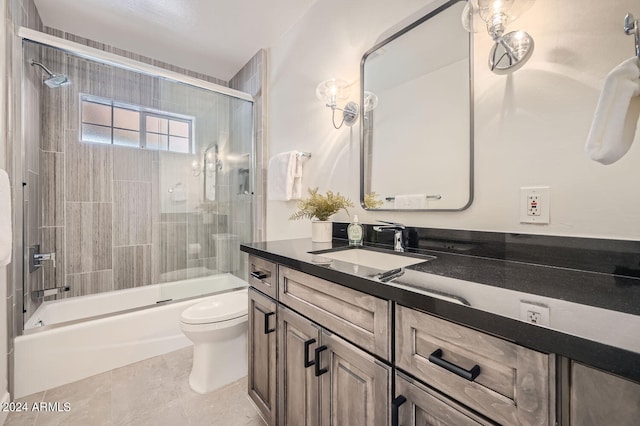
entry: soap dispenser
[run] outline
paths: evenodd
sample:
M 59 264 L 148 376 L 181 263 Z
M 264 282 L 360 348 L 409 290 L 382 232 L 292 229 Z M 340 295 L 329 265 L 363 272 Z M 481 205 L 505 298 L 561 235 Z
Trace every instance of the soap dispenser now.
M 349 225 L 347 229 L 348 239 L 350 246 L 363 246 L 363 225 L 359 223 L 357 215 L 354 215 L 353 220 Z

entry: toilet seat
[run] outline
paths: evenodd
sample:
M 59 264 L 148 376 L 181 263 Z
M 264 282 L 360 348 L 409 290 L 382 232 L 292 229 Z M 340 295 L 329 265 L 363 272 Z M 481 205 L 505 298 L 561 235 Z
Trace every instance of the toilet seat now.
M 247 316 L 248 312 L 247 299 L 247 291 L 235 291 L 229 293 L 217 295 L 196 304 L 183 311 L 181 317 L 181 321 L 185 324 L 193 324 L 191 325 L 218 323 Z

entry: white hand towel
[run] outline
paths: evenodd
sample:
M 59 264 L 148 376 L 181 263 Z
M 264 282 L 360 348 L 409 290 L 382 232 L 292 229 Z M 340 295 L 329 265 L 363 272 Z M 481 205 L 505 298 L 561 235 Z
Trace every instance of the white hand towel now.
M 10 183 L 8 175 L 4 170 L 0 169 L 0 267 L 6 266 L 7 264 L 11 262 L 12 246 L 12 232 L 11 217 L 12 213 L 11 204 L 11 198 Z
M 637 56 L 625 61 L 612 70 L 606 77 L 603 89 L 600 95 L 587 141 L 585 150 L 590 158 L 603 164 L 610 164 L 620 159 L 630 148 L 634 138 L 640 112 L 640 70 Z
M 396 195 L 394 201 L 394 209 L 422 209 L 428 207 L 427 202 L 427 198 L 426 194 L 406 194 L 402 195 Z
M 306 158 L 298 154 L 296 156 L 296 164 L 293 183 L 292 195 L 292 199 L 296 200 L 301 199 L 303 194 L 302 191 L 302 173 L 303 163 Z
M 298 158 L 297 157 L 297 151 L 291 151 L 274 155 L 269 161 L 267 181 L 268 189 L 268 200 L 274 200 L 287 201 L 295 199 L 293 192 Z

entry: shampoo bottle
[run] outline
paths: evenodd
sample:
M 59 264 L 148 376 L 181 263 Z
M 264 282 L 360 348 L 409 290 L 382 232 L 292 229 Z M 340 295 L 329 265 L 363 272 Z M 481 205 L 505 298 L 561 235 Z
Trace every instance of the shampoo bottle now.
M 357 215 L 354 215 L 353 221 L 349 225 L 347 229 L 348 239 L 350 246 L 363 246 L 363 226 L 358 221 Z

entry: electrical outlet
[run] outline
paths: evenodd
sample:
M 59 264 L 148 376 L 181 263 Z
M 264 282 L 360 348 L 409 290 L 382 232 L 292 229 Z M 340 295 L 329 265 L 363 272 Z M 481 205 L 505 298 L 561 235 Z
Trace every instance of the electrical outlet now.
M 548 306 L 540 303 L 525 301 L 521 301 L 520 306 L 520 319 L 526 322 L 537 325 L 544 326 L 549 326 L 550 322 L 550 310 Z
M 520 223 L 549 224 L 549 187 L 520 187 Z

